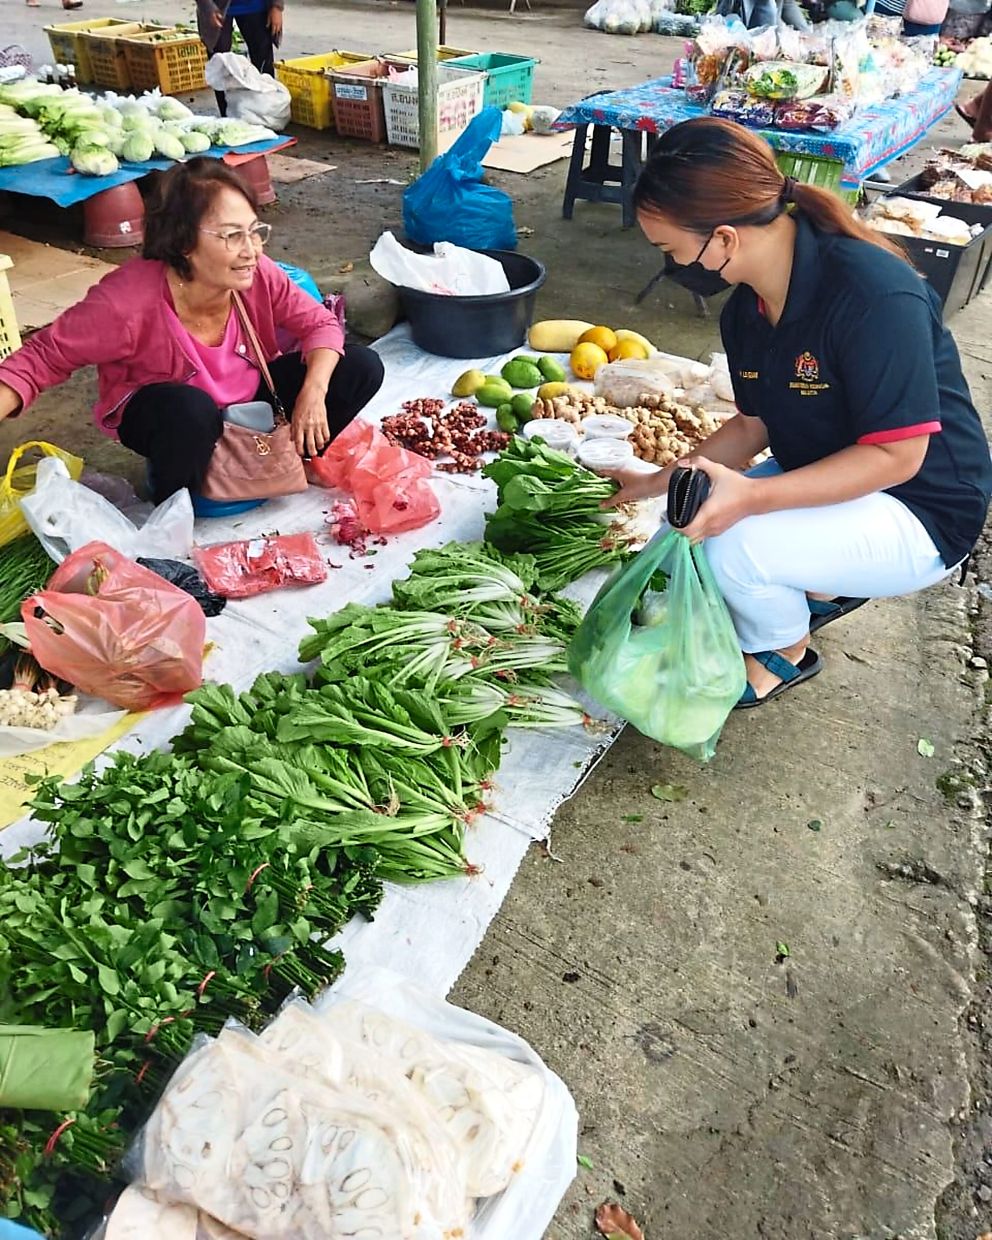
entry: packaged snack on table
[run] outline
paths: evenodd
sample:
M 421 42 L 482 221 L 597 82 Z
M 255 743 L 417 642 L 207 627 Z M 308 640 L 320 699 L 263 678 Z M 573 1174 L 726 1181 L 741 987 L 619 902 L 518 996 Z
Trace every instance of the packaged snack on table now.
M 776 128 L 792 131 L 812 130 L 821 131 L 832 131 L 850 120 L 856 109 L 855 101 L 836 96 L 822 95 L 803 100 L 791 100 L 780 104 L 776 110 L 774 123 Z
M 804 99 L 814 95 L 821 90 L 826 80 L 827 70 L 821 66 L 805 65 L 782 61 L 767 61 L 753 66 L 744 77 L 748 92 L 759 98 L 776 101 L 794 99 Z
M 711 108 L 713 114 L 752 127 L 760 128 L 772 125 L 776 114 L 776 106 L 769 101 L 756 98 L 739 89 L 719 91 L 714 97 Z

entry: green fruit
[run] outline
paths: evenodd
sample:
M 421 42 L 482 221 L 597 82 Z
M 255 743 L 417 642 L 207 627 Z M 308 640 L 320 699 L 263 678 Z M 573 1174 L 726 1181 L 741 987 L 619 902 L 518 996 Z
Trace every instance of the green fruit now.
M 465 372 L 457 379 L 451 390 L 453 397 L 464 398 L 473 396 L 486 383 L 487 377 L 483 372 L 474 369 Z
M 530 420 L 533 412 L 534 398 L 530 395 L 526 393 L 519 393 L 512 398 L 510 405 L 515 418 L 522 424 Z
M 543 383 L 544 377 L 538 367 L 527 359 L 515 358 L 504 365 L 501 372 L 502 377 L 514 388 L 521 389 L 529 389 L 538 387 Z
M 488 383 L 475 393 L 476 400 L 480 405 L 498 410 L 500 405 L 508 404 L 510 395 L 505 385 L 499 385 Z
M 486 385 L 500 386 L 507 389 L 508 397 L 512 394 L 512 387 L 501 375 L 487 374 L 484 376 Z
M 558 360 L 550 356 L 543 356 L 538 359 L 537 365 L 544 379 L 550 382 L 565 382 L 567 377 L 565 369 Z
M 511 403 L 504 403 L 499 406 L 496 412 L 496 417 L 497 425 L 500 430 L 511 434 L 516 432 L 518 428 L 518 420 Z

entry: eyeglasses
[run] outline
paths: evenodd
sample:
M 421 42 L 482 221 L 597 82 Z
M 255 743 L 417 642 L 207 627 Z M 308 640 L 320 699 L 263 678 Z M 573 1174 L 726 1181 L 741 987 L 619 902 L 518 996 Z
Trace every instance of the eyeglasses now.
M 271 224 L 259 222 L 248 229 L 238 228 L 232 228 L 221 231 L 201 228 L 201 231 L 220 238 L 228 251 L 236 252 L 243 248 L 246 241 L 255 246 L 264 247 L 270 239 L 272 228 Z

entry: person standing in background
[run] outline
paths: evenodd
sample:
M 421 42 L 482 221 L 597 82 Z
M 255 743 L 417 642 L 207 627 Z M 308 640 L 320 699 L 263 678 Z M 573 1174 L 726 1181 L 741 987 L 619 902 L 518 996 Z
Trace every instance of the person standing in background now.
M 235 21 L 245 41 L 250 61 L 259 72 L 274 76 L 274 50 L 282 42 L 284 0 L 197 0 L 197 23 L 200 36 L 207 49 L 208 56 L 230 51 Z M 226 99 L 223 92 L 216 91 L 219 114 L 226 116 Z

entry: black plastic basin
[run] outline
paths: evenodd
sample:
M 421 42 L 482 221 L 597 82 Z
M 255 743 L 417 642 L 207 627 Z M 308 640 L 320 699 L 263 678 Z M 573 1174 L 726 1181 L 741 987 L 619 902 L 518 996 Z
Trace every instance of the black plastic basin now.
M 523 344 L 533 319 L 537 292 L 546 280 L 546 268 L 537 260 L 512 251 L 486 250 L 480 252 L 498 260 L 504 268 L 510 287 L 507 293 L 473 296 L 449 296 L 429 293 L 401 286 L 398 290 L 416 344 L 425 351 L 442 356 L 466 359 L 491 357 L 508 352 Z

